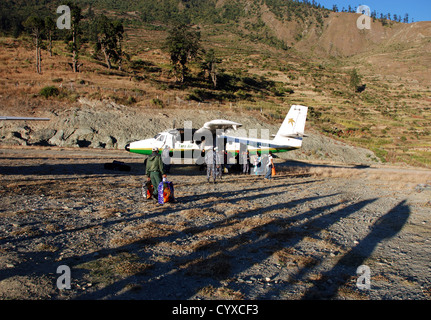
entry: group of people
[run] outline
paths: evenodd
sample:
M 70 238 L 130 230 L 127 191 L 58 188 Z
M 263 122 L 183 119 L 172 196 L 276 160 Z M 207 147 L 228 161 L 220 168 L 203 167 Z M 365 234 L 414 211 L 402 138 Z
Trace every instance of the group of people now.
M 214 147 L 205 152 L 205 162 L 207 166 L 207 175 L 206 177 L 208 182 L 213 181 L 211 182 L 216 183 L 216 179 L 222 177 L 223 169 L 223 164 L 226 163 L 222 158 L 223 154 L 218 152 L 218 147 Z M 270 150 L 266 158 L 262 159 L 260 152 L 257 152 L 253 162 L 253 175 L 260 175 L 265 174 L 265 179 L 270 180 L 272 176 L 273 167 L 275 169 L 272 153 Z M 241 170 L 242 174 L 251 174 L 250 170 L 251 164 L 251 159 L 249 151 L 245 150 L 240 152 L 238 159 L 241 166 Z
M 160 155 L 158 148 L 152 148 L 152 154 L 146 159 L 146 170 L 147 180 L 151 182 L 153 186 L 158 186 L 163 179 L 167 179 L 167 175 L 170 171 L 170 151 L 169 147 L 165 147 Z M 205 161 L 207 168 L 207 173 L 206 177 L 208 183 L 212 182 L 216 184 L 216 180 L 222 178 L 224 161 L 222 152 L 218 152 L 218 147 L 213 147 L 205 152 Z M 265 173 L 265 179 L 271 180 L 272 175 L 272 168 L 274 168 L 273 156 L 270 150 L 267 157 L 264 162 L 259 151 L 257 152 L 253 162 L 253 174 L 258 175 Z M 250 170 L 251 164 L 251 159 L 249 151 L 246 150 L 239 153 L 239 157 L 242 171 L 243 174 L 251 174 Z M 156 200 L 158 196 L 158 188 L 154 187 L 153 195 Z
M 272 153 L 273 152 L 269 151 L 266 157 L 262 158 L 261 153 L 257 150 L 253 163 L 253 175 L 260 175 L 265 174 L 265 179 L 271 180 L 272 175 L 272 169 L 275 168 Z M 242 153 L 242 157 L 240 156 L 240 162 L 242 166 L 242 173 L 247 175 L 250 171 L 251 160 L 249 152 L 248 150 Z

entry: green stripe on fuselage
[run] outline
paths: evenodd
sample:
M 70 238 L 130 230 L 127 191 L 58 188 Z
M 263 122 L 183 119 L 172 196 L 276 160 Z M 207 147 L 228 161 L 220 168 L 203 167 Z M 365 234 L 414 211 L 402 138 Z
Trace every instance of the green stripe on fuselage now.
M 152 153 L 152 149 L 129 149 L 129 152 L 134 153 L 146 155 L 151 155 Z
M 286 152 L 298 149 L 298 148 L 283 149 L 269 148 L 264 148 L 260 149 L 256 149 L 250 150 L 250 154 L 254 154 L 258 151 L 261 153 L 267 153 L 270 151 L 273 153 L 279 153 Z M 130 149 L 129 151 L 133 153 L 145 155 L 151 155 L 153 151 L 151 150 L 153 149 Z M 173 150 L 169 150 L 174 153 L 174 157 L 178 157 L 178 153 L 181 153 L 181 157 L 184 157 L 184 152 L 188 151 L 189 152 L 194 152 L 198 150 L 185 150 L 175 149 Z M 239 152 L 239 150 L 228 150 L 227 152 L 231 154 L 235 154 L 235 157 Z

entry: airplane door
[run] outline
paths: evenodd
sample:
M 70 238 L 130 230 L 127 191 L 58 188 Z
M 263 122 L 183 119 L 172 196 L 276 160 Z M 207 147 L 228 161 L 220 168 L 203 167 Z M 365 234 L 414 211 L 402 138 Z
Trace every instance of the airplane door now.
M 175 146 L 175 139 L 174 135 L 170 135 L 167 139 L 166 144 L 169 145 L 169 146 L 172 150 Z

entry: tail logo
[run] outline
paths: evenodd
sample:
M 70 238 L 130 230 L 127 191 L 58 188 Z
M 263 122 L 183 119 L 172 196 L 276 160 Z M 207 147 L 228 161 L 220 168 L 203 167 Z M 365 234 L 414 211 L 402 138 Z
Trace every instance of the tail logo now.
M 292 127 L 295 123 L 295 120 L 293 118 L 289 118 L 288 123 L 291 124 L 292 124 Z

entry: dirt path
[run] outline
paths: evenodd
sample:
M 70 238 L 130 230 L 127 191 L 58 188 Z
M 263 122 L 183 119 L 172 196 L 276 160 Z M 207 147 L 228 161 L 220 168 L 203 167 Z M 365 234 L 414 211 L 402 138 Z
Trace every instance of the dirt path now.
M 141 191 L 143 158 L 122 151 L 18 147 L 0 149 L 1 198 L 0 217 L 0 299 L 320 299 L 431 299 L 431 172 L 419 169 L 380 167 L 357 167 L 278 161 L 278 176 L 268 183 L 260 176 L 227 175 L 215 185 L 205 183 L 204 173 L 192 166 L 176 166 L 169 178 L 175 183 L 176 203 L 160 205 L 142 200 Z M 123 160 L 132 167 L 131 172 L 107 171 L 102 165 L 113 160 Z M 57 281 L 67 274 L 56 269 L 60 266 L 66 266 L 71 270 L 70 289 L 58 289 Z M 358 266 L 366 266 L 370 272 L 369 289 L 358 289 L 358 280 L 366 278 L 367 274 L 357 272 Z

